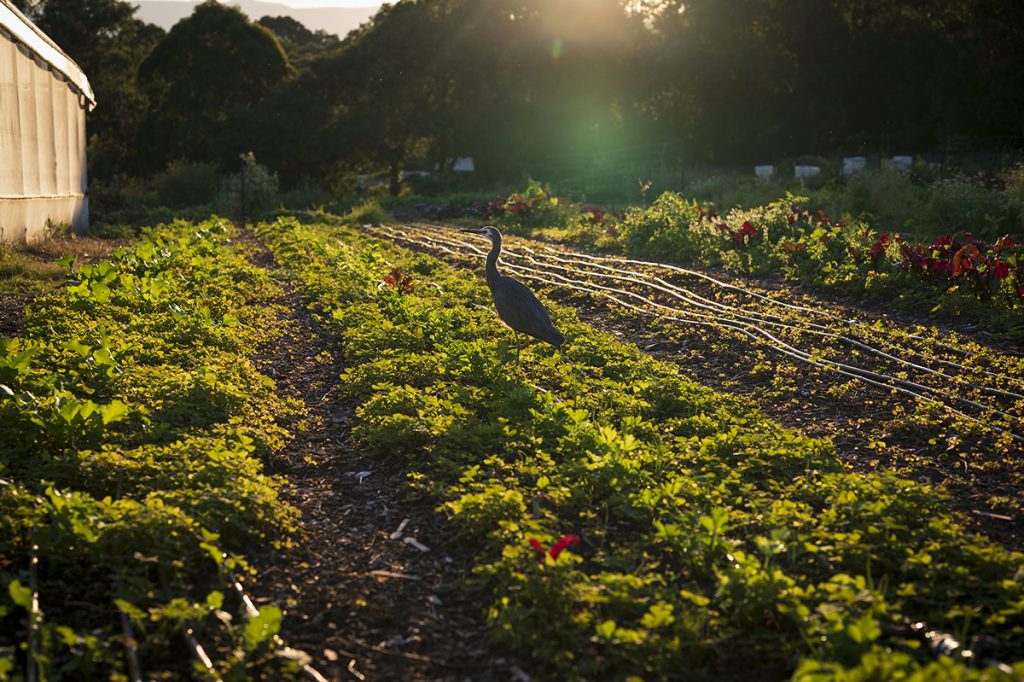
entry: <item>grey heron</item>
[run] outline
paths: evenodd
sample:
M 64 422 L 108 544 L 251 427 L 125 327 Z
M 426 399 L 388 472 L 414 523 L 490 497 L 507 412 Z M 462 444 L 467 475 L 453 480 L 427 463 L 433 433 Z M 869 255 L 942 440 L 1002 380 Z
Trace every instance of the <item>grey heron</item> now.
M 515 279 L 498 272 L 497 263 L 502 244 L 502 235 L 494 225 L 480 228 L 463 229 L 462 232 L 483 235 L 490 239 L 492 247 L 487 256 L 485 271 L 487 284 L 491 292 L 493 301 L 500 319 L 516 333 L 516 355 L 518 364 L 519 355 L 518 332 L 523 333 L 550 344 L 558 348 L 565 342 L 565 338 L 553 325 L 547 311 L 534 294 L 528 287 Z

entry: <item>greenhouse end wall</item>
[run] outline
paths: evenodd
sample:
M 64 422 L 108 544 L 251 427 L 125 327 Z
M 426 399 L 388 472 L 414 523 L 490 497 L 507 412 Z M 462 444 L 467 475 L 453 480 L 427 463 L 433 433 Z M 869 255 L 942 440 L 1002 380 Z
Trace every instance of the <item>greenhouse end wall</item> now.
M 48 225 L 66 225 L 79 232 L 88 228 L 85 116 L 90 101 L 68 82 L 68 77 L 24 45 L 9 27 L 0 25 L 0 241 L 10 243 L 29 243 L 45 238 Z

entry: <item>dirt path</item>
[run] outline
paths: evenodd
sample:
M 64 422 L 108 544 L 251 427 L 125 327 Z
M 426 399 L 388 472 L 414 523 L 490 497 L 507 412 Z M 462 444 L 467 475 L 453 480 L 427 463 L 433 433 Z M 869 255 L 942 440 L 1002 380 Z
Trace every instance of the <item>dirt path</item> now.
M 506 237 L 505 271 L 577 310 L 581 320 L 611 332 L 657 358 L 678 365 L 684 373 L 713 388 L 750 397 L 773 419 L 813 436 L 831 438 L 843 463 L 858 471 L 889 469 L 904 477 L 944 487 L 950 494 L 949 507 L 961 513 L 964 524 L 1014 549 L 1024 549 L 1024 445 L 999 432 L 953 418 L 952 410 L 1024 435 L 1023 392 L 1024 362 L 1018 353 L 988 344 L 985 340 L 920 330 L 897 320 L 780 287 L 770 289 L 729 274 L 709 273 L 739 284 L 742 290 L 715 282 L 701 273 L 686 273 L 669 268 L 595 260 L 586 254 L 531 240 Z M 482 245 L 450 230 L 423 225 L 370 229 L 375 236 L 439 257 L 457 266 L 481 269 Z M 864 370 L 865 382 L 839 369 L 848 363 Z M 971 402 L 1004 411 L 1001 417 L 974 408 Z M 881 375 L 889 385 L 877 385 Z
M 19 335 L 24 325 L 24 307 L 31 302 L 31 298 L 27 296 L 18 296 L 10 294 L 0 294 L 0 337 L 12 338 Z
M 287 479 L 285 498 L 301 511 L 301 531 L 292 547 L 274 550 L 256 558 L 257 578 L 251 589 L 263 601 L 284 608 L 282 635 L 287 643 L 314 656 L 314 666 L 331 680 L 508 680 L 527 677 L 488 642 L 481 604 L 463 584 L 471 569 L 469 548 L 460 543 L 429 500 L 412 500 L 404 489 L 405 473 L 399 467 L 366 458 L 354 445 L 350 433 L 354 407 L 339 398 L 336 390 L 344 362 L 344 356 L 285 281 L 284 337 L 256 359 L 259 369 L 276 380 L 279 391 L 304 403 L 308 416 L 283 425 L 295 436 L 267 465 L 269 471 Z M 249 239 L 255 263 L 274 271 L 272 256 Z

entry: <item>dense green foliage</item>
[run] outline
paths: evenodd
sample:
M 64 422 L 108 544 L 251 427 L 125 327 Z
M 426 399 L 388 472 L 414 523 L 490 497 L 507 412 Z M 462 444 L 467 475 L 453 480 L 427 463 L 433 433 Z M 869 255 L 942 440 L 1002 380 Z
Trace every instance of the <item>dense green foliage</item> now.
M 683 123 L 685 135 L 705 158 L 752 159 L 764 155 L 820 153 L 838 146 L 877 145 L 918 149 L 934 147 L 983 129 L 994 135 L 1020 135 L 1019 122 L 1015 123 L 1012 65 L 1019 57 L 1020 11 L 1004 0 L 885 2 L 874 0 L 809 0 L 724 2 L 720 0 L 670 0 L 651 3 L 660 7 L 654 26 L 668 55 L 656 77 L 670 112 L 669 125 Z
M 197 7 L 192 15 L 176 24 L 140 65 L 139 78 L 150 100 L 149 112 L 140 130 L 139 144 L 144 148 L 151 168 L 158 168 L 171 161 L 184 158 L 195 161 L 213 161 L 227 157 L 217 146 L 227 129 L 228 115 L 236 109 L 249 107 L 263 100 L 290 72 L 287 57 L 271 31 L 249 21 L 240 10 L 213 2 L 205 2 Z
M 322 56 L 328 51 L 338 48 L 341 44 L 341 39 L 336 35 L 320 30 L 312 31 L 296 20 L 287 16 L 266 16 L 259 19 L 257 23 L 270 31 L 278 40 L 285 51 L 291 64 L 300 69 L 315 59 Z
M 277 497 L 275 480 L 263 474 L 260 458 L 280 447 L 284 433 L 274 420 L 297 409 L 276 396 L 273 384 L 247 360 L 273 333 L 275 287 L 266 273 L 248 264 L 232 245 L 225 224 L 215 220 L 197 226 L 179 222 L 151 230 L 137 245 L 114 252 L 112 259 L 74 269 L 68 257 L 69 286 L 36 300 L 28 307 L 23 335 L 0 341 L 0 621 L 0 677 L 26 658 L 31 554 L 37 556 L 40 609 L 45 616 L 36 657 L 47 679 L 92 678 L 125 669 L 119 612 L 128 616 L 138 632 L 147 676 L 184 669 L 170 642 L 178 642 L 176 628 L 227 608 L 228 572 L 245 570 L 243 555 L 257 541 L 277 541 L 294 522 L 294 511 Z M 267 636 L 253 639 L 247 625 L 230 626 L 225 644 L 238 652 L 220 662 L 222 673 L 239 680 L 273 655 Z
M 944 512 L 937 492 L 886 473 L 863 475 L 844 471 L 830 445 L 778 427 L 745 401 L 714 393 L 668 367 L 577 322 L 566 309 L 553 306 L 553 317 L 569 339 L 559 355 L 537 344 L 524 351 L 522 368 L 513 368 L 508 334 L 498 325 L 479 277 L 454 272 L 433 260 L 370 241 L 348 230 L 283 221 L 256 228 L 343 347 L 349 368 L 342 378 L 345 393 L 359 404 L 357 434 L 368 451 L 409 465 L 411 485 L 434 497 L 478 554 L 476 589 L 487 599 L 494 632 L 529 660 L 537 675 L 559 679 L 645 679 L 728 672 L 766 678 L 792 673 L 798 679 L 1011 679 L 1024 673 L 1024 663 L 1015 663 L 1015 673 L 970 669 L 954 658 L 936 659 L 905 627 L 917 620 L 961 638 L 987 634 L 1000 640 L 992 655 L 1010 662 L 1024 659 L 1024 588 L 1020 557 L 967 534 Z

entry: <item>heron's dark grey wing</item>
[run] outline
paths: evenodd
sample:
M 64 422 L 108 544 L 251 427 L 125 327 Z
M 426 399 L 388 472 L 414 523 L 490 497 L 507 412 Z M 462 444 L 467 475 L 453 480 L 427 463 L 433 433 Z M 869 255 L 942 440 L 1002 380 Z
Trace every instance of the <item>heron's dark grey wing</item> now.
M 515 279 L 502 275 L 496 279 L 492 288 L 492 297 L 500 318 L 511 328 L 529 335 L 558 347 L 565 341 L 564 337 L 552 324 L 548 312 L 529 288 Z

